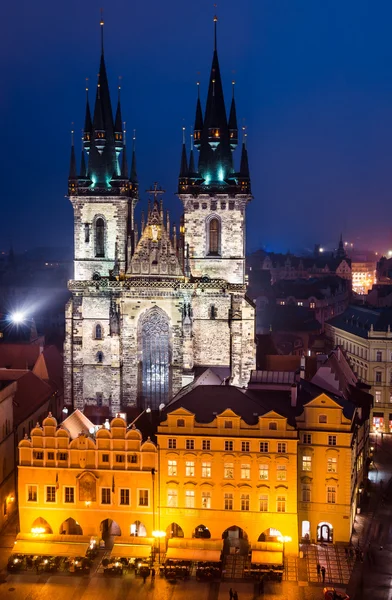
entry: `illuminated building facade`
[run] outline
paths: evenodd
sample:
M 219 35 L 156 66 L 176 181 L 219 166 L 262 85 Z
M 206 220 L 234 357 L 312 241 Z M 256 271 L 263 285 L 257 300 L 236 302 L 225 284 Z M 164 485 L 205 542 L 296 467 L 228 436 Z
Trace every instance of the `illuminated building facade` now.
M 98 407 L 113 416 L 122 410 L 136 405 L 157 409 L 193 379 L 196 367 L 224 367 L 231 384 L 246 386 L 255 362 L 254 326 L 254 306 L 246 299 L 245 268 L 245 209 L 251 198 L 247 149 L 243 143 L 240 170 L 235 173 L 232 154 L 238 142 L 235 101 L 231 103 L 230 117 L 227 121 L 216 46 L 214 52 L 205 112 L 203 117 L 200 98 L 197 102 L 194 143 L 200 154 L 197 168 L 192 148 L 189 161 L 183 144 L 179 185 L 179 195 L 184 206 L 184 217 L 179 231 L 171 226 L 160 199 L 161 191 L 156 184 L 151 191 L 153 202 L 139 231 L 133 214 L 139 197 L 134 147 L 130 175 L 127 164 L 125 133 L 123 129 L 120 99 L 113 119 L 102 41 L 102 52 L 94 112 L 87 101 L 81 167 L 77 171 L 75 151 L 72 145 L 69 181 L 69 196 L 74 210 L 75 266 L 74 280 L 68 283 L 73 296 L 66 307 L 65 372 L 65 402 L 75 408 Z
M 392 317 L 390 309 L 367 308 L 354 306 L 350 306 L 344 313 L 333 319 L 326 324 L 326 334 L 333 344 L 339 346 L 344 349 L 354 371 L 360 379 L 371 387 L 370 392 L 373 396 L 374 402 L 371 414 L 371 432 L 392 432 Z

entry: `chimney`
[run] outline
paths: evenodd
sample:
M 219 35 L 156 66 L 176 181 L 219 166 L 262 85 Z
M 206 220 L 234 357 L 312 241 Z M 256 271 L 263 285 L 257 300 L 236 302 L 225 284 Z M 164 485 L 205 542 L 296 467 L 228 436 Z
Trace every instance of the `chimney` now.
M 297 399 L 298 389 L 297 384 L 293 384 L 291 387 L 291 406 L 294 407 L 297 405 Z

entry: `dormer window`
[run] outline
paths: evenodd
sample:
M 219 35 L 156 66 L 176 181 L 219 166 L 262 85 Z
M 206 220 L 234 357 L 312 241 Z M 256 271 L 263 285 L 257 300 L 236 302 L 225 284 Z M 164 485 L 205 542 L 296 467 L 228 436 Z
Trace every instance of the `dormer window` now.
M 319 424 L 326 424 L 327 422 L 327 415 L 319 415 Z
M 269 422 L 269 430 L 277 430 L 277 423 L 275 422 Z
M 232 429 L 233 425 L 232 421 L 225 421 L 224 426 L 224 428 L 231 429 Z
M 177 427 L 185 427 L 185 420 L 183 419 L 177 419 Z

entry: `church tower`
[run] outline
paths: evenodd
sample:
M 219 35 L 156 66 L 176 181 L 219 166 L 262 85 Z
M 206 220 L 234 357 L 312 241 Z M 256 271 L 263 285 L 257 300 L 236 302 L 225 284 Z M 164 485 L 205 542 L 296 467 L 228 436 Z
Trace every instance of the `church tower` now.
M 97 277 L 106 276 L 114 270 L 126 270 L 126 249 L 128 241 L 133 239 L 134 231 L 134 208 L 138 198 L 138 191 L 136 173 L 129 177 L 127 164 L 125 135 L 121 114 L 120 87 L 115 117 L 113 114 L 104 55 L 104 23 L 101 19 L 101 55 L 93 116 L 91 114 L 87 88 L 86 91 L 86 109 L 81 160 L 79 173 L 77 167 L 73 139 L 72 142 L 69 181 L 69 195 L 74 211 L 74 280 L 88 280 L 93 276 Z
M 193 275 L 224 279 L 230 283 L 245 284 L 245 227 L 246 207 L 251 198 L 249 169 L 245 135 L 242 143 L 240 167 L 237 172 L 234 167 L 233 154 L 238 144 L 238 131 L 234 90 L 234 81 L 229 120 L 227 116 L 217 50 L 217 17 L 214 17 L 214 49 L 205 110 L 203 115 L 199 93 L 197 100 L 193 139 L 193 144 L 199 154 L 197 170 L 194 161 L 194 151 L 192 147 L 188 166 L 186 160 L 185 144 L 183 147 L 178 192 L 184 207 L 185 242 L 189 247 L 190 267 Z

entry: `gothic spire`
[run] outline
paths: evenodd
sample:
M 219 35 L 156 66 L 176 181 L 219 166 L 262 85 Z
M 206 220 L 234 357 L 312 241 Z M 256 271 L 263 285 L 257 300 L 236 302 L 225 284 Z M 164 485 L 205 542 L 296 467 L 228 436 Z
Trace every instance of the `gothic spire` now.
M 126 134 L 125 123 L 124 121 L 123 141 L 122 160 L 121 173 L 121 177 L 124 179 L 128 179 L 128 167 L 126 149 Z
M 115 135 L 115 144 L 116 150 L 119 154 L 123 146 L 123 133 L 122 124 L 123 126 L 121 111 L 121 104 L 120 97 L 121 87 L 119 84 L 118 89 L 118 98 L 116 114 L 115 119 L 114 129 Z
M 190 151 L 189 164 L 188 173 L 191 178 L 196 174 L 195 171 L 194 153 L 193 146 L 193 134 L 191 134 L 191 146 Z
M 179 177 L 182 178 L 186 178 L 188 175 L 188 167 L 186 150 L 185 139 L 185 127 L 183 127 L 183 138 L 182 149 L 181 160 Z
M 138 183 L 138 181 L 136 163 L 136 130 L 134 130 L 133 140 L 132 155 L 131 170 L 130 179 L 131 183 L 136 184 Z
M 82 178 L 86 178 L 86 164 L 85 160 L 84 149 L 82 148 L 81 154 L 80 173 L 80 177 Z
M 241 155 L 240 170 L 239 174 L 240 178 L 247 180 L 251 179 L 250 178 L 249 165 L 248 160 L 248 156 L 246 144 L 246 139 L 247 135 L 245 132 L 243 140 Z
M 200 148 L 201 140 L 201 136 L 203 128 L 203 118 L 201 105 L 200 100 L 200 85 L 197 81 L 197 86 L 198 94 L 196 110 L 195 118 L 194 131 L 194 135 L 193 133 L 195 147 L 198 149 Z
M 88 154 L 91 146 L 92 134 L 92 123 L 91 114 L 88 95 L 88 84 L 87 86 L 88 79 L 86 79 L 86 109 L 85 120 L 84 131 L 83 144 L 85 149 Z
M 233 94 L 232 92 L 232 99 L 230 113 L 228 127 L 229 127 L 230 145 L 231 149 L 234 150 L 238 143 L 238 128 L 237 121 L 236 108 L 234 90 L 235 86 L 235 82 L 233 80 L 232 85 Z
M 71 134 L 71 151 L 70 162 L 69 179 L 72 180 L 76 180 L 77 178 L 77 173 L 76 160 L 74 144 L 74 132 L 72 129 Z

